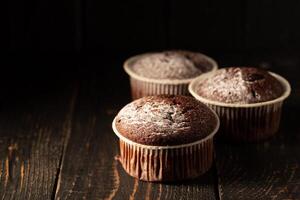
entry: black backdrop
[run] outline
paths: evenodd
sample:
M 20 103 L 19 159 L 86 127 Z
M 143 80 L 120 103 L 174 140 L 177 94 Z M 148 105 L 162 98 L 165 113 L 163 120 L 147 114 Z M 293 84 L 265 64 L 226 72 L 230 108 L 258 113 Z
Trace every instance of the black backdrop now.
M 149 1 L 133 0 L 112 0 L 108 1 L 100 0 L 10 0 L 3 3 L 5 24 L 9 28 L 1 28 L 5 36 L 1 38 L 2 44 L 0 48 L 6 53 L 2 55 L 1 65 L 2 71 L 1 75 L 2 87 L 6 88 L 6 85 L 23 86 L 27 83 L 39 85 L 44 82 L 51 83 L 56 79 L 64 79 L 83 74 L 91 69 L 95 69 L 101 74 L 108 72 L 113 75 L 105 76 L 103 80 L 125 78 L 121 68 L 123 60 L 129 56 L 147 51 L 153 51 L 165 49 L 186 49 L 204 52 L 217 59 L 221 65 L 249 64 L 244 56 L 230 56 L 238 54 L 249 55 L 253 58 L 273 52 L 285 52 L 285 54 L 299 52 L 300 48 L 300 1 L 296 0 L 236 0 L 228 1 L 206 0 L 153 0 Z
M 283 1 L 279 0 L 252 0 L 234 1 L 200 0 L 196 1 L 162 0 L 141 1 L 137 0 L 107 1 L 91 0 L 11 0 L 7 4 L 8 29 L 2 29 L 9 36 L 3 39 L 3 49 L 13 52 L 27 51 L 36 52 L 77 52 L 82 50 L 122 52 L 136 52 L 169 48 L 186 48 L 205 51 L 273 50 L 292 49 L 300 49 L 300 28 L 299 24 L 300 16 L 300 1 L 296 0 Z

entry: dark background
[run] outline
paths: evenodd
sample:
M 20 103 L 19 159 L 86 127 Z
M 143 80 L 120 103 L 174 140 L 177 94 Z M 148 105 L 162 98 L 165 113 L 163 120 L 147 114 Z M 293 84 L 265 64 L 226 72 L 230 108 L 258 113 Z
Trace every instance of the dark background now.
M 203 1 L 155 0 L 148 1 L 134 0 L 111 1 L 93 0 L 12 0 L 3 2 L 5 24 L 2 29 L 1 47 L 3 51 L 1 63 L 2 72 L 1 77 L 3 91 L 9 85 L 18 90 L 24 91 L 34 85 L 46 90 L 47 86 L 55 84 L 57 80 L 72 79 L 90 79 L 93 75 L 102 83 L 113 84 L 128 80 L 122 69 L 122 63 L 129 56 L 148 51 L 156 51 L 166 49 L 185 49 L 203 52 L 213 57 L 219 62 L 220 66 L 260 64 L 267 69 L 272 59 L 280 60 L 281 56 L 299 55 L 300 46 L 300 28 L 299 24 L 300 14 L 300 1 L 296 0 L 283 1 L 277 0 L 255 0 L 233 1 L 201 0 Z M 123 95 L 129 94 L 127 89 Z
M 204 0 L 200 1 L 156 0 L 149 1 L 129 0 L 116 1 L 82 0 L 10 0 L 8 4 L 7 14 L 9 28 L 3 30 L 8 36 L 2 39 L 5 44 L 1 47 L 11 52 L 45 52 L 49 53 L 58 52 L 62 53 L 79 52 L 89 52 L 108 51 L 114 53 L 139 53 L 143 51 L 156 50 L 168 48 L 186 48 L 196 50 L 218 52 L 241 51 L 290 50 L 299 50 L 300 44 L 300 29 L 298 24 L 300 17 L 300 2 L 296 0 L 283 1 L 277 0 L 260 0 L 230 1 Z

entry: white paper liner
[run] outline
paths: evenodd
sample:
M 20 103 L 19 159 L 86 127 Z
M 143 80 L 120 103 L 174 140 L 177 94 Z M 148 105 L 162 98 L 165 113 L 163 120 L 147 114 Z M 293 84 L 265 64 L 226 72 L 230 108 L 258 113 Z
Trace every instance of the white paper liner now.
M 140 144 L 132 141 L 126 138 L 119 133 L 115 126 L 115 119 L 112 126 L 115 133 L 119 138 L 120 142 L 120 154 L 119 159 L 126 172 L 130 175 L 141 180 L 148 181 L 156 181 L 160 182 L 181 180 L 195 178 L 208 171 L 212 164 L 213 160 L 213 137 L 219 129 L 219 121 L 218 119 L 216 127 L 212 133 L 206 137 L 198 141 L 188 144 L 168 146 L 155 146 Z
M 140 80 L 138 80 L 132 77 L 130 77 L 130 81 L 131 89 L 132 99 L 137 99 L 145 96 L 158 95 L 166 94 L 173 95 L 189 95 L 188 88 L 189 83 L 185 84 L 180 84 L 176 85 L 168 84 L 162 84 L 149 82 L 145 82 Z
M 132 57 L 125 61 L 124 65 L 124 69 L 130 77 L 130 81 L 131 89 L 132 99 L 137 99 L 145 96 L 165 94 L 174 95 L 189 95 L 188 88 L 189 83 L 195 78 L 185 79 L 179 79 L 175 80 L 171 79 L 156 79 L 146 78 L 141 76 L 137 74 L 131 69 L 132 63 L 144 56 L 150 55 L 148 54 L 144 54 Z M 209 71 L 216 71 L 218 67 L 217 63 L 211 58 L 203 54 L 197 53 L 205 59 L 212 65 L 212 69 Z

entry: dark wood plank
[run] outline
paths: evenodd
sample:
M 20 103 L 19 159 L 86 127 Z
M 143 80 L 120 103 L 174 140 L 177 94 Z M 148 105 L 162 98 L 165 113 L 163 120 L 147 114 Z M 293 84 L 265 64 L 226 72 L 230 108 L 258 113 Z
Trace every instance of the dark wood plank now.
M 42 82 L 33 82 L 35 89 L 29 87 L 25 87 L 26 84 L 20 85 L 16 88 L 10 87 L 10 93 L 4 93 L 5 97 L 1 99 L 0 126 L 0 199 L 51 199 L 55 190 L 58 176 L 65 142 L 70 131 L 71 125 L 72 112 L 76 94 L 70 85 L 65 83 L 57 85 L 58 87 L 54 90 L 48 88 L 45 84 L 39 85 Z M 55 81 L 51 81 L 51 85 L 55 85 Z M 61 92 L 56 92 L 57 88 Z
M 178 198 L 187 199 L 216 199 L 215 192 L 213 170 L 197 180 L 173 184 L 167 184 L 149 183 L 138 181 L 126 174 L 119 163 L 114 158 L 118 153 L 118 140 L 111 128 L 112 121 L 118 110 L 129 101 L 129 93 L 124 89 L 127 84 L 127 77 L 122 78 L 123 71 L 119 69 L 117 73 L 107 74 L 103 81 L 101 77 L 102 71 L 93 73 L 92 78 L 84 78 L 91 81 L 83 81 L 80 88 L 78 104 L 75 106 L 72 131 L 63 162 L 55 198 L 58 199 L 154 199 L 174 199 Z M 92 63 L 96 66 L 101 66 L 98 60 L 103 60 L 98 57 Z M 110 64 L 106 63 L 101 63 L 108 67 L 116 63 L 112 62 Z
M 300 199 L 300 156 L 299 145 L 300 139 L 299 135 L 300 131 L 297 121 L 297 115 L 300 111 L 299 103 L 300 99 L 299 91 L 300 89 L 300 83 L 298 78 L 299 70 L 297 67 L 299 63 L 299 56 L 295 55 L 273 55 L 269 56 L 255 56 L 255 60 L 248 55 L 243 64 L 256 64 L 281 74 L 289 80 L 292 86 L 293 90 L 292 94 L 289 100 L 285 103 L 281 127 L 277 136 L 269 141 L 258 144 L 233 144 L 218 142 L 217 149 L 217 169 L 219 177 L 219 191 L 221 199 Z

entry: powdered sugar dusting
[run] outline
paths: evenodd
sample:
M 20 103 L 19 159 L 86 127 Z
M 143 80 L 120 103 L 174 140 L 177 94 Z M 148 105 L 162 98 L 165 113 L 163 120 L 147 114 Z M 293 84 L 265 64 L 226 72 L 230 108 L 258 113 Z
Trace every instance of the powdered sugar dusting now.
M 135 62 L 132 66 L 132 70 L 136 73 L 144 77 L 150 78 L 161 79 L 186 79 L 196 77 L 202 73 L 202 69 L 196 66 L 194 62 L 185 55 L 179 51 L 170 51 L 168 52 L 156 53 L 150 54 L 141 58 Z
M 259 69 L 253 68 L 246 68 L 232 67 L 218 70 L 214 75 L 214 76 L 199 83 L 196 89 L 198 94 L 209 99 L 218 101 L 226 103 L 240 103 L 240 104 L 261 102 L 271 100 L 276 98 L 282 94 L 282 87 L 280 83 L 273 77 L 267 72 Z
M 116 118 L 116 126 L 118 130 L 128 138 L 139 143 L 152 144 L 183 144 L 203 138 L 213 131 L 216 125 L 216 117 L 208 107 L 194 99 L 190 97 L 180 96 L 167 96 L 150 96 L 139 99 L 125 106 L 119 113 Z
M 164 129 L 174 129 L 175 132 L 179 129 L 189 128 L 186 119 L 186 117 L 183 112 L 183 109 L 175 105 L 167 104 L 163 101 L 159 102 L 146 102 L 143 106 L 138 106 L 134 103 L 128 105 L 121 110 L 119 114 L 119 120 L 122 120 L 124 124 L 131 125 L 140 125 L 147 126 L 148 123 L 152 125 L 157 126 L 158 130 L 160 129 L 163 131 L 158 131 L 152 134 L 164 134 Z

